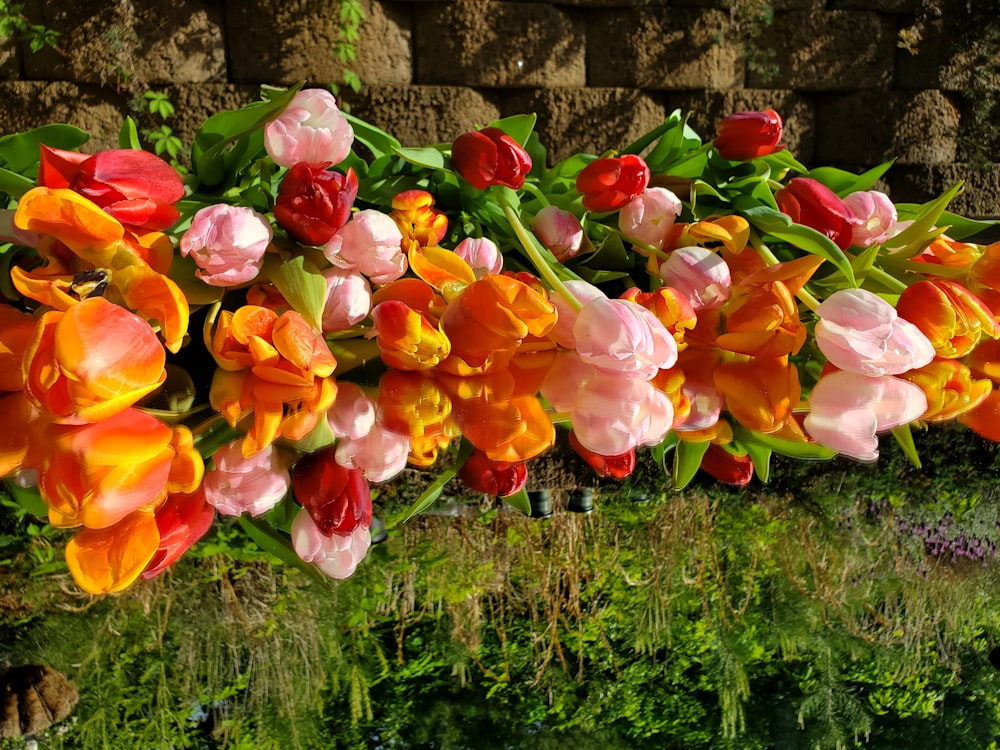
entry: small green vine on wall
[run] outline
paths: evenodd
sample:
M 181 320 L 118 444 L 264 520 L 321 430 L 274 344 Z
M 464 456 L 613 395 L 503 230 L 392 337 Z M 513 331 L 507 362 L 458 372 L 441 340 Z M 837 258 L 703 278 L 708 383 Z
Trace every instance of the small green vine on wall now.
M 0 0 L 0 39 L 16 38 L 28 43 L 31 52 L 38 52 L 47 47 L 65 55 L 64 51 L 58 45 L 59 33 L 40 24 L 33 24 L 29 18 L 24 15 L 24 3 L 12 3 L 7 0 Z
M 361 85 L 361 79 L 350 66 L 356 59 L 356 46 L 359 39 L 360 25 L 365 16 L 360 0 L 340 0 L 339 31 L 339 38 L 334 47 L 333 53 L 343 65 L 342 78 L 341 82 L 355 92 L 359 92 Z M 333 88 L 335 94 L 339 92 L 340 85 L 334 83 Z

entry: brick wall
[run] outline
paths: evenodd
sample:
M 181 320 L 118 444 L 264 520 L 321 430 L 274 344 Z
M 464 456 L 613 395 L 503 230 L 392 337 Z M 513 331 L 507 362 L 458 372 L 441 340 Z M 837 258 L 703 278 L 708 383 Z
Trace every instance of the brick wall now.
M 897 157 L 885 185 L 896 200 L 926 201 L 960 178 L 968 186 L 954 208 L 973 215 L 1000 215 L 1000 156 L 989 133 L 1000 131 L 1000 107 L 983 106 L 1000 97 L 1000 0 L 773 0 L 774 17 L 753 47 L 777 69 L 769 79 L 756 70 L 729 11 L 734 0 L 458 0 L 367 0 L 355 67 L 365 86 L 345 99 L 355 113 L 396 134 L 407 145 L 452 140 L 458 133 L 502 115 L 535 110 L 539 116 L 538 129 L 554 160 L 578 150 L 596 152 L 621 146 L 677 108 L 690 112 L 693 126 L 708 136 L 718 118 L 734 110 L 774 107 L 786 118 L 786 141 L 803 162 L 858 169 Z M 93 148 L 114 145 L 122 114 L 135 110 L 133 95 L 149 89 L 167 91 L 179 112 L 168 124 L 185 140 L 212 111 L 256 100 L 260 83 L 283 84 L 304 80 L 320 85 L 339 80 L 340 69 L 331 52 L 338 35 L 337 0 L 77 0 L 73 3 L 27 2 L 26 16 L 60 32 L 63 52 L 30 53 L 12 40 L 0 45 L 0 132 L 9 133 L 49 121 L 70 121 L 94 133 Z M 919 54 L 897 47 L 900 31 L 919 25 Z

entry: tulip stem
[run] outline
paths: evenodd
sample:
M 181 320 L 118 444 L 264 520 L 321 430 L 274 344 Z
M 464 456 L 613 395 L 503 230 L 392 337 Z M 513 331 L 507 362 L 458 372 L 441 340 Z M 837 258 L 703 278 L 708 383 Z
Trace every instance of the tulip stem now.
M 539 187 L 526 181 L 522 186 L 524 190 L 532 195 L 537 200 L 538 200 L 542 207 L 548 207 L 550 204 L 545 194 L 541 191 Z
M 565 285 L 546 261 L 535 244 L 535 239 L 526 229 L 514 210 L 505 199 L 501 198 L 499 202 L 506 217 L 529 259 L 542 277 L 556 292 L 560 294 L 575 311 L 582 309 L 582 304 Z
M 900 294 L 908 289 L 908 285 L 888 272 L 873 264 L 866 272 L 868 277 L 886 286 L 891 292 Z M 931 265 L 931 269 L 936 268 Z
M 762 258 L 768 266 L 778 265 L 780 261 L 755 233 L 751 232 L 750 242 L 753 247 Z M 811 293 L 806 290 L 803 285 L 796 293 L 796 297 L 812 312 L 816 311 L 820 303 Z

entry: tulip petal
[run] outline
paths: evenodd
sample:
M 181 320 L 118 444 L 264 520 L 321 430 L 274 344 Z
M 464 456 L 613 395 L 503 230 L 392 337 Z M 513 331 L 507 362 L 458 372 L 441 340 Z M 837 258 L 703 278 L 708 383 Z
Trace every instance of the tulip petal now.
M 154 515 L 149 511 L 140 511 L 131 514 L 107 529 L 83 529 L 68 542 L 66 552 L 67 565 L 77 584 L 85 591 L 92 594 L 104 594 L 122 591 L 136 580 L 155 555 L 160 539 Z

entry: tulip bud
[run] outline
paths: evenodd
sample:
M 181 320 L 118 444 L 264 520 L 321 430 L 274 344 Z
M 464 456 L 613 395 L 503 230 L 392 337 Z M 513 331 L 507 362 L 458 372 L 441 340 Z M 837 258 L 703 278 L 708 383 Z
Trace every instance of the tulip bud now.
M 712 143 L 721 156 L 732 161 L 747 161 L 783 149 L 778 144 L 782 137 L 782 119 L 776 111 L 770 109 L 760 112 L 740 112 L 732 114 L 719 122 L 717 128 L 717 136 Z
M 975 348 L 983 334 L 995 339 L 1000 335 L 1000 323 L 984 302 L 962 285 L 945 279 L 915 281 L 901 295 L 897 303 L 897 312 L 915 325 L 928 339 L 939 356 L 949 358 L 963 357 Z
M 501 272 L 503 267 L 503 256 L 495 242 L 488 238 L 467 238 L 462 240 L 454 250 L 455 254 L 464 260 L 473 270 L 478 280 L 487 274 L 497 274 Z
M 359 524 L 351 532 L 324 534 L 317 525 L 308 511 L 304 509 L 295 516 L 290 531 L 293 548 L 298 556 L 304 561 L 316 565 L 319 570 L 329 577 L 337 579 L 345 579 L 353 575 L 357 566 L 366 555 L 371 544 L 371 534 L 368 526 Z
M 387 215 L 375 210 L 364 210 L 355 214 L 331 239 L 324 248 L 324 254 L 331 263 L 337 267 L 362 273 L 374 284 L 383 285 L 400 278 L 407 268 L 407 261 L 401 247 L 403 237 L 395 221 Z
M 676 219 L 682 211 L 682 204 L 675 194 L 665 188 L 650 187 L 627 203 L 621 210 L 619 218 L 619 227 L 624 236 L 631 241 L 637 241 L 659 250 L 663 248 L 671 233 Z
M 846 196 L 843 200 L 856 219 L 852 234 L 852 244 L 862 247 L 883 243 L 890 235 L 897 222 L 898 216 L 894 205 L 886 194 L 878 191 L 857 191 Z
M 681 293 L 689 302 L 693 311 L 718 309 L 730 298 L 732 283 L 730 270 L 725 260 L 714 252 L 697 246 L 677 248 L 660 267 L 659 273 L 665 284 Z
M 296 93 L 290 104 L 278 117 L 267 124 L 264 130 L 264 143 L 266 151 L 277 165 L 290 168 L 300 162 L 326 166 L 339 163 L 349 155 L 354 138 L 353 130 L 337 106 L 335 97 L 328 91 L 320 89 L 306 89 Z
M 852 244 L 854 226 L 857 222 L 854 215 L 841 198 L 823 184 L 811 178 L 798 177 L 791 179 L 787 185 L 777 191 L 774 196 L 780 210 L 790 217 L 793 222 L 809 227 L 827 236 L 843 251 Z
M 267 512 L 280 502 L 288 491 L 290 480 L 285 457 L 271 444 L 249 457 L 244 457 L 242 447 L 243 439 L 237 439 L 217 450 L 213 456 L 214 467 L 205 473 L 203 485 L 206 501 L 224 515 L 238 516 L 247 513 L 255 517 Z
M 535 217 L 532 226 L 534 232 L 542 243 L 560 262 L 564 262 L 574 257 L 580 252 L 584 235 L 580 221 L 574 214 L 554 206 L 549 205 L 541 209 Z
M 459 470 L 459 478 L 472 490 L 490 495 L 505 497 L 515 494 L 525 486 L 527 479 L 527 470 L 524 462 L 505 462 L 492 460 L 483 451 L 475 450 L 468 458 Z
M 372 299 L 370 286 L 367 280 L 359 273 L 332 267 L 321 272 L 326 281 L 327 295 L 322 317 L 322 327 L 324 332 L 339 331 L 347 329 L 363 320 L 370 312 Z
M 583 205 L 587 210 L 600 213 L 619 209 L 645 190 L 650 180 L 650 171 L 644 160 L 639 156 L 628 154 L 620 157 L 599 158 L 583 168 L 577 176 L 576 187 L 583 197 Z
M 753 477 L 754 469 L 751 457 L 747 454 L 733 454 L 720 445 L 711 443 L 702 458 L 700 469 L 704 471 L 720 482 L 738 487 L 745 487 Z
M 569 442 L 574 451 L 600 476 L 605 478 L 612 477 L 618 479 L 625 479 L 634 472 L 636 461 L 635 449 L 631 449 L 617 455 L 602 455 L 590 450 L 581 444 L 573 431 L 569 432 Z
M 145 581 L 154 578 L 176 562 L 183 554 L 209 530 L 215 518 L 215 508 L 206 501 L 204 491 L 200 488 L 191 494 L 171 494 L 163 505 L 155 511 L 155 517 L 160 539 L 156 553 L 141 575 Z
M 352 168 L 343 174 L 303 162 L 294 165 L 285 176 L 279 189 L 274 210 L 275 218 L 280 226 L 286 230 L 293 239 L 310 246 L 324 245 L 350 219 L 350 212 L 358 190 L 358 180 Z
M 327 536 L 334 534 L 350 534 L 357 528 L 369 529 L 372 516 L 372 504 L 369 484 L 361 470 L 344 467 L 335 460 L 336 447 L 332 446 L 302 457 L 293 467 L 291 481 L 295 498 L 306 510 L 321 533 Z
M 474 187 L 481 190 L 493 185 L 500 185 L 520 190 L 532 165 L 530 157 L 524 149 L 509 135 L 499 128 L 488 127 L 481 130 L 468 132 L 458 137 L 453 144 L 451 158 L 453 164 L 461 176 Z
M 196 274 L 199 279 L 212 286 L 234 286 L 248 282 L 257 276 L 263 263 L 263 257 L 273 237 L 273 232 L 266 218 L 249 208 L 218 203 L 199 210 L 194 216 L 191 226 L 180 239 L 180 251 L 183 256 L 192 256 L 198 267 Z

